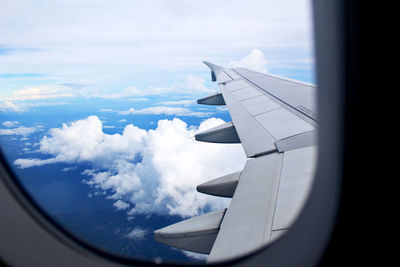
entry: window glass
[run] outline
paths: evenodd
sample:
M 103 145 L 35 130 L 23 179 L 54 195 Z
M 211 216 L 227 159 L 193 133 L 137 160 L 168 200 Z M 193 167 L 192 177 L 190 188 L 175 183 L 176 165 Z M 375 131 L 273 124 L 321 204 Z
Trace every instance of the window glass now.
M 195 134 L 230 121 L 231 117 L 226 107 L 198 105 L 195 100 L 218 92 L 218 85 L 211 81 L 210 70 L 201 62 L 206 60 L 224 67 L 242 67 L 262 73 L 268 73 L 315 84 L 311 15 L 308 0 L 260 1 L 173 1 L 0 1 L 0 141 L 1 151 L 23 186 L 42 209 L 65 228 L 90 243 L 120 255 L 137 258 L 205 262 L 207 255 L 172 248 L 154 240 L 154 231 L 185 219 L 228 207 L 231 199 L 205 195 L 196 191 L 196 186 L 214 178 L 242 170 L 247 159 L 241 144 L 215 144 L 195 141 Z

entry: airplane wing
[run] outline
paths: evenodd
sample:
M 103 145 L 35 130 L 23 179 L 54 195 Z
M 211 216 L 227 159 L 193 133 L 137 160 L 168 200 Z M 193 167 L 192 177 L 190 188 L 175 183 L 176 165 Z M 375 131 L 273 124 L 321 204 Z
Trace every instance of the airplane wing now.
M 241 143 L 248 159 L 243 170 L 218 178 L 197 186 L 197 191 L 216 196 L 233 198 L 228 208 L 185 220 L 153 232 L 156 240 L 177 248 L 200 253 L 209 254 L 208 263 L 242 256 L 272 241 L 289 229 L 303 206 L 312 182 L 316 164 L 317 136 L 316 87 L 310 84 L 268 74 L 259 73 L 243 68 L 224 68 L 208 62 L 204 62 L 211 70 L 212 80 L 218 82 L 220 93 L 198 100 L 198 104 L 215 105 L 226 105 L 233 121 L 195 135 L 197 141 L 221 143 Z

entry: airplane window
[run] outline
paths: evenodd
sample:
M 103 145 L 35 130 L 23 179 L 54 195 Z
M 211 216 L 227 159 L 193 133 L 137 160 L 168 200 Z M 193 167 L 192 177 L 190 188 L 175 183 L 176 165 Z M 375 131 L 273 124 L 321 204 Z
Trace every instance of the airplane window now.
M 206 262 L 211 257 L 216 260 L 225 259 L 224 237 L 232 233 L 218 231 L 238 216 L 243 218 L 241 200 L 254 195 L 254 211 L 268 210 L 269 222 L 255 214 L 258 227 L 271 229 L 255 246 L 274 240 L 287 231 L 301 209 L 312 181 L 317 151 L 317 117 L 314 56 L 310 2 L 305 0 L 195 1 L 174 1 L 56 1 L 1 1 L 0 6 L 0 142 L 1 153 L 22 186 L 40 208 L 67 231 L 94 246 L 124 257 L 157 261 Z M 253 245 L 249 244 L 247 249 L 231 249 L 235 255 L 245 255 Z M 195 246 L 178 240 L 184 236 L 194 238 Z M 218 252 L 209 253 L 213 245 Z

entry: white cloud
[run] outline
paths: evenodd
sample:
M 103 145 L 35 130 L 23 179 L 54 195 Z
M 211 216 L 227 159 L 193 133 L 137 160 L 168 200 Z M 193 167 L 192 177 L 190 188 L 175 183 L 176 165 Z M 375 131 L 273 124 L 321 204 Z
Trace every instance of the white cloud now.
M 106 135 L 102 130 L 102 123 L 95 115 L 51 130 L 41 141 L 39 151 L 51 157 L 44 159 L 18 159 L 13 163 L 21 168 L 36 166 L 60 162 L 75 164 L 84 162 L 93 166 L 82 173 L 87 176 L 86 183 L 98 191 L 106 192 L 109 198 L 115 200 L 116 205 L 121 207 L 121 201 L 130 205 L 128 215 L 155 213 L 166 214 L 177 214 L 183 216 L 193 216 L 199 214 L 207 207 L 214 209 L 226 207 L 227 200 L 198 193 L 195 189 L 197 185 L 217 177 L 243 169 L 246 157 L 240 144 L 213 144 L 194 141 L 194 135 L 198 132 L 222 124 L 222 120 L 214 118 L 205 120 L 198 128 L 188 125 L 179 119 L 167 120 L 160 120 L 155 130 L 143 130 L 131 124 L 127 125 L 121 134 Z
M 112 99 L 128 99 L 131 101 L 148 101 L 149 99 L 143 96 L 157 96 L 171 94 L 200 95 L 201 94 L 215 92 L 215 91 L 206 87 L 204 79 L 191 75 L 187 75 L 184 82 L 178 83 L 168 86 L 150 86 L 142 88 L 139 88 L 135 86 L 130 86 L 120 91 L 107 94 L 95 92 L 95 87 L 90 90 L 86 90 L 74 87 L 73 85 L 67 84 L 43 85 L 29 86 L 23 89 L 14 91 L 11 97 L 0 98 L 4 101 L 0 110 L 22 111 L 26 111 L 27 108 L 39 104 L 28 103 L 16 105 L 14 101 L 29 101 L 50 99 L 72 97 L 94 97 Z M 105 108 L 100 110 L 102 112 L 112 112 L 113 110 Z
M 216 91 L 211 89 L 210 89 L 205 86 L 205 82 L 202 78 L 191 75 L 187 75 L 189 76 L 186 76 L 186 82 L 187 90 L 192 93 L 211 93 Z
M 198 253 L 182 250 L 180 250 L 182 253 L 191 258 L 204 261 L 207 260 L 208 256 L 208 255 Z
M 156 107 L 151 107 L 138 110 L 131 108 L 128 110 L 120 112 L 121 115 L 140 114 L 151 114 L 162 115 L 160 114 L 168 115 L 185 116 L 189 116 L 202 117 L 209 116 L 210 114 L 206 112 L 199 112 L 193 111 L 187 108 L 176 107 L 162 106 L 154 106 Z
M 178 105 L 189 106 L 195 104 L 196 101 L 195 100 L 191 100 L 185 99 L 186 100 L 170 101 L 164 101 L 159 104 L 164 105 Z
M 38 127 L 30 127 L 20 126 L 18 127 L 9 129 L 0 129 L 0 135 L 18 135 L 27 136 L 35 132 L 40 130 L 43 127 L 36 126 Z
M 144 101 L 148 99 L 142 97 L 140 96 L 145 96 L 163 94 L 173 91 L 170 89 L 162 87 L 158 88 L 154 87 L 150 87 L 146 89 L 140 89 L 135 86 L 129 86 L 121 91 L 110 94 L 94 95 L 101 98 L 108 98 L 112 99 L 121 98 L 134 97 L 133 101 L 137 97 L 138 101 Z
M 143 239 L 149 232 L 148 230 L 138 227 L 136 227 L 126 235 L 127 238 L 137 240 Z
M 33 86 L 20 90 L 14 92 L 12 98 L 10 99 L 15 100 L 33 100 L 46 99 L 66 97 L 70 97 L 74 96 L 74 94 L 71 88 L 67 86 L 59 85 L 44 85 L 40 86 Z
M 79 167 L 77 166 L 73 166 L 71 167 L 66 167 L 62 169 L 63 172 L 67 172 L 70 171 L 75 170 Z
M 201 2 L 189 1 L 168 1 L 168 5 L 162 1 L 151 1 L 147 3 L 135 1 L 125 2 L 111 6 L 107 2 L 97 1 L 95 6 L 89 3 L 62 1 L 49 3 L 45 1 L 40 7 L 29 1 L 19 4 L 12 1 L 3 5 L 3 12 L 0 11 L 3 26 L 0 30 L 0 36 L 5 36 L 4 44 L 16 44 L 41 48 L 41 50 L 24 51 L 24 55 L 29 58 L 22 63 L 31 62 L 43 69 L 53 70 L 54 63 L 64 63 L 63 71 L 78 67 L 77 72 L 88 67 L 77 63 L 107 63 L 114 69 L 114 63 L 146 66 L 151 65 L 160 66 L 171 65 L 183 67 L 194 58 L 200 60 L 201 55 L 217 55 L 214 57 L 222 57 L 235 51 L 247 49 L 251 46 L 259 44 L 267 47 L 292 44 L 304 44 L 311 30 L 309 1 L 282 0 L 278 1 L 251 0 L 246 2 L 235 0 L 227 2 L 206 0 Z M 22 64 L 21 60 L 13 60 Z M 42 63 L 53 63 L 47 65 Z M 105 67 L 101 65 L 97 68 Z
M 9 101 L 3 101 L 1 102 L 0 103 L 0 111 L 5 112 L 9 111 L 16 112 L 22 112 L 26 110 L 26 107 L 24 105 L 13 103 L 15 102 Z
M 143 97 L 145 96 L 164 95 L 172 93 L 178 93 L 179 91 L 178 89 L 173 86 L 165 86 L 159 87 L 151 86 L 143 88 L 139 88 L 135 86 L 132 85 L 118 92 L 116 92 L 109 94 L 97 94 L 93 95 L 93 96 L 101 98 L 118 99 L 116 98 L 132 98 L 129 100 L 134 101 L 147 101 L 150 99 Z
M 3 1 L 0 10 L 0 42 L 4 51 L 1 55 L 0 73 L 37 73 L 48 82 L 53 80 L 59 85 L 64 85 L 74 90 L 60 88 L 53 92 L 41 87 L 40 92 L 30 96 L 26 94 L 14 96 L 23 99 L 34 97 L 44 99 L 49 97 L 74 95 L 78 88 L 74 85 L 97 84 L 90 92 L 94 95 L 112 98 L 142 96 L 171 93 L 185 89 L 170 85 L 178 83 L 182 76 L 191 73 L 203 73 L 206 69 L 201 62 L 205 60 L 227 67 L 231 60 L 237 58 L 255 47 L 264 52 L 271 65 L 282 62 L 312 59 L 312 26 L 310 0 L 251 0 L 244 2 L 240 0 L 222 1 L 182 1 L 178 0 L 164 1 L 116 1 L 112 6 L 106 1 L 99 0 L 95 3 L 78 1 L 54 1 L 43 0 L 39 6 L 33 0 L 23 1 Z M 0 98 L 11 97 L 17 88 L 14 81 L 9 79 L 0 86 Z M 29 77 L 22 83 L 25 78 L 21 77 L 20 86 L 31 86 L 33 77 Z M 152 81 L 162 79 L 170 82 L 151 87 Z M 199 92 L 204 92 L 205 88 L 199 83 L 190 89 Z M 118 86 L 125 89 L 118 93 Z M 196 82 L 189 78 L 189 82 Z
M 149 98 L 141 97 L 133 97 L 135 98 L 130 98 L 127 100 L 134 102 L 140 102 L 147 101 L 151 100 Z
M 118 209 L 116 210 L 124 210 L 128 208 L 129 208 L 130 205 L 127 203 L 123 201 L 119 200 L 117 201 L 112 205 Z
M 14 161 L 14 164 L 21 168 L 27 168 L 35 166 L 41 166 L 54 163 L 61 162 L 55 158 L 45 159 L 46 160 L 38 159 L 29 159 L 21 158 Z
M 65 162 L 69 163 L 78 162 L 94 162 L 98 161 L 102 163 L 113 160 L 113 155 L 107 151 L 111 150 L 115 153 L 120 153 L 119 157 L 130 158 L 132 155 L 130 151 L 140 150 L 140 141 L 147 132 L 130 124 L 125 127 L 122 135 L 107 135 L 102 132 L 102 124 L 97 116 L 91 116 L 84 120 L 79 120 L 68 125 L 64 123 L 61 128 L 54 128 L 49 131 L 50 136 L 44 136 L 40 142 L 40 153 L 56 156 L 48 160 L 37 160 L 30 166 L 35 166 L 39 162 L 43 161 L 51 163 L 56 162 Z M 29 160 L 24 160 L 26 167 Z M 16 164 L 19 165 L 20 160 L 16 160 Z
M 106 98 L 126 98 L 131 97 L 135 101 L 141 101 L 148 100 L 147 98 L 143 98 L 143 96 L 156 96 L 170 94 L 175 94 L 196 95 L 215 92 L 215 90 L 210 89 L 205 86 L 205 81 L 203 78 L 191 75 L 187 75 L 185 78 L 185 82 L 168 86 L 151 86 L 144 88 L 139 88 L 135 86 L 130 86 L 122 91 L 110 94 L 96 95 L 97 97 Z
M 263 52 L 257 49 L 253 49 L 250 53 L 250 54 L 244 57 L 238 61 L 231 61 L 230 64 L 231 67 L 241 67 L 246 68 L 263 73 L 267 73 L 267 61 L 264 57 L 264 56 Z
M 20 124 L 20 122 L 18 121 L 6 121 L 2 123 L 5 127 L 10 127 L 8 128 L 14 127 Z
M 38 102 L 34 103 L 30 102 L 23 102 L 20 100 L 14 101 L 10 101 L 6 100 L 8 101 L 1 101 L 0 104 L 0 111 L 3 112 L 26 112 L 35 107 L 52 106 L 56 106 L 63 105 L 66 103 L 60 102 Z

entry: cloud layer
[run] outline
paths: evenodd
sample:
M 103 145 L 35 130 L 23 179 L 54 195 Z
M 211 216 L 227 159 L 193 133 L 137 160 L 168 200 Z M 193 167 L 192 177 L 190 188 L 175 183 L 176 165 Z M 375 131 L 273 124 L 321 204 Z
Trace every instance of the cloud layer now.
M 20 90 L 14 92 L 13 95 L 12 100 L 32 100 L 47 99 L 56 98 L 71 97 L 75 95 L 72 91 L 71 87 L 62 85 L 46 85 L 44 86 L 34 86 L 30 87 Z
M 189 74 L 203 74 L 206 69 L 201 62 L 205 60 L 227 67 L 231 60 L 240 58 L 256 48 L 264 52 L 271 66 L 279 67 L 303 60 L 311 60 L 313 56 L 312 49 L 312 24 L 309 0 L 255 0 L 189 1 L 171 0 L 167 2 L 158 0 L 144 1 L 135 0 L 131 1 L 119 0 L 110 5 L 109 1 L 56 1 L 42 0 L 39 5 L 36 1 L 0 1 L 0 53 L 1 61 L 0 70 L 3 80 L 0 86 L 0 98 L 9 98 L 22 99 L 34 97 L 40 99 L 62 95 L 66 97 L 73 95 L 78 91 L 89 91 L 95 94 L 113 96 L 118 88 L 130 88 L 140 94 L 148 95 L 158 89 L 164 92 L 169 90 L 171 85 L 183 79 Z M 23 94 L 14 96 L 13 91 L 22 90 L 36 90 L 34 95 Z M 190 89 L 203 91 L 205 87 L 198 85 Z M 162 80 L 169 80 L 168 84 L 162 84 L 158 81 L 162 75 Z M 89 84 L 94 86 L 91 88 L 77 88 Z M 58 86 L 49 88 L 49 84 Z
M 187 108 L 178 107 L 160 106 L 153 106 L 155 107 L 150 107 L 142 109 L 137 110 L 133 108 L 131 108 L 128 110 L 120 112 L 121 115 L 142 114 L 152 114 L 159 115 L 163 114 L 166 115 L 187 116 L 191 116 L 202 117 L 209 116 L 210 114 L 206 112 L 199 112 L 193 111 Z
M 206 208 L 215 209 L 225 207 L 228 202 L 220 198 L 208 196 L 196 192 L 195 187 L 199 184 L 243 168 L 246 158 L 241 145 L 236 144 L 230 145 L 204 143 L 195 141 L 193 137 L 197 132 L 205 130 L 223 123 L 220 119 L 213 118 L 205 120 L 198 128 L 188 125 L 180 119 L 166 120 L 160 120 L 156 129 L 146 131 L 131 124 L 127 125 L 121 134 L 104 134 L 101 121 L 95 116 L 91 116 L 85 119 L 66 124 L 59 128 L 50 129 L 48 136 L 43 137 L 40 143 L 40 152 L 49 156 L 47 159 L 18 159 L 13 163 L 21 168 L 25 168 L 60 162 L 73 164 L 88 163 L 93 166 L 82 173 L 87 177 L 85 181 L 97 191 L 106 192 L 114 202 L 116 209 L 127 211 L 128 215 L 156 213 L 163 214 L 175 214 L 183 216 L 193 216 L 199 214 Z
M 26 110 L 26 108 L 22 105 L 16 104 L 11 101 L 1 101 L 0 104 L 0 111 L 5 112 L 11 111 L 14 112 L 22 112 Z
M 192 95 L 190 96 L 208 93 L 213 93 L 216 91 L 205 86 L 205 81 L 203 78 L 191 75 L 187 75 L 185 78 L 185 82 L 180 84 L 165 86 L 151 86 L 140 88 L 134 85 L 128 87 L 124 89 L 119 92 L 108 94 L 86 95 L 89 96 L 94 96 L 104 98 L 132 98 L 143 99 L 143 97 L 151 96 L 155 96 L 177 94 Z

